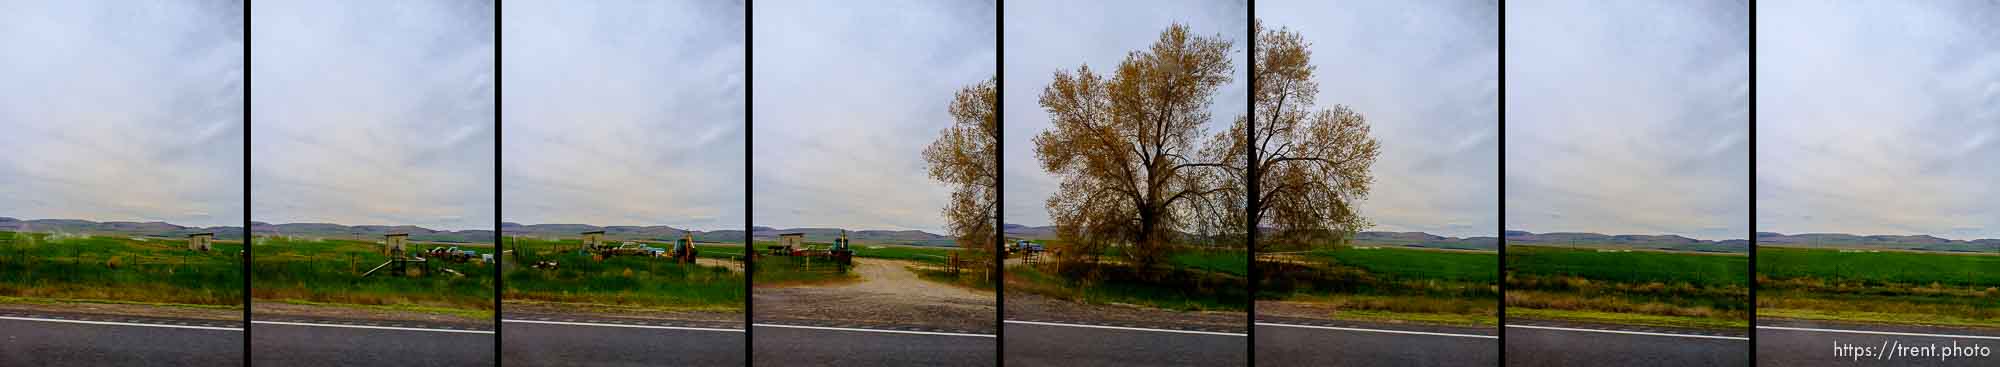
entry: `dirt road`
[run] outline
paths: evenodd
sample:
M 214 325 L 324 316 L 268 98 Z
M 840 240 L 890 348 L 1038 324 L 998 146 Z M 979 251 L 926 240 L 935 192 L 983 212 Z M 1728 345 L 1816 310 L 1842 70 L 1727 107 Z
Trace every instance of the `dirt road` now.
M 908 260 L 856 259 L 855 271 L 861 281 L 833 285 L 769 287 L 762 287 L 752 290 L 757 322 L 778 321 L 797 321 L 849 323 L 873 326 L 916 326 L 986 333 L 995 332 L 995 298 L 993 293 L 981 292 L 920 279 L 905 267 L 919 265 Z

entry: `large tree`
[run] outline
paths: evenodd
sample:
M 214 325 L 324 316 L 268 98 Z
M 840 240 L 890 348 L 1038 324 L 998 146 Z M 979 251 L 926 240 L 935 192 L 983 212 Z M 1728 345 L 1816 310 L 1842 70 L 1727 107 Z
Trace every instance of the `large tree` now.
M 998 107 L 996 81 L 991 79 L 959 90 L 947 109 L 953 121 L 923 153 L 931 178 L 953 186 L 951 200 L 943 210 L 950 234 L 971 259 L 982 259 L 993 253 L 996 231 L 998 141 L 1000 127 L 996 112 Z
M 1257 148 L 1247 163 L 1254 166 L 1255 175 L 1241 178 L 1257 181 L 1256 201 L 1246 213 L 1247 221 L 1272 230 L 1259 240 L 1258 248 L 1299 248 L 1343 241 L 1372 224 L 1357 211 L 1357 205 L 1367 197 L 1374 179 L 1370 170 L 1379 155 L 1380 143 L 1370 136 L 1370 125 L 1364 116 L 1344 105 L 1315 109 L 1318 85 L 1313 79 L 1310 46 L 1295 30 L 1266 31 L 1259 20 L 1253 27 L 1257 45 L 1253 80 L 1255 133 L 1250 139 L 1229 139 L 1240 144 L 1252 144 Z M 1244 121 L 1240 118 L 1230 132 L 1237 137 L 1244 136 Z M 1248 148 L 1231 148 L 1240 153 Z
M 1148 49 L 1129 53 L 1107 81 L 1084 64 L 1074 73 L 1059 70 L 1040 96 L 1040 104 L 1049 114 L 1053 127 L 1034 137 L 1035 150 L 1043 169 L 1062 178 L 1062 184 L 1046 204 L 1067 258 L 1092 260 L 1111 244 L 1130 245 L 1124 253 L 1143 270 L 1165 260 L 1180 232 L 1195 222 L 1226 188 L 1216 186 L 1210 170 L 1228 170 L 1226 164 L 1202 155 L 1195 145 L 1207 135 L 1204 125 L 1211 121 L 1210 107 L 1216 88 L 1231 81 L 1230 42 L 1219 37 L 1193 36 L 1185 25 L 1175 24 L 1166 29 Z

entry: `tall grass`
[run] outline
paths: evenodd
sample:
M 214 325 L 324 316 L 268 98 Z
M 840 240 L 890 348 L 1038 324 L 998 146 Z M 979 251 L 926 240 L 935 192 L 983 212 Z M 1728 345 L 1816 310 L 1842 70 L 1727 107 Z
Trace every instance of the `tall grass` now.
M 439 307 L 490 311 L 493 307 L 494 266 L 476 261 L 463 263 L 432 260 L 431 266 L 439 271 L 428 276 L 394 276 L 386 269 L 366 278 L 360 275 L 389 260 L 379 250 L 378 243 L 350 240 L 307 240 L 278 237 L 260 237 L 255 244 L 252 262 L 252 298 L 266 300 L 377 306 L 406 306 Z M 491 245 L 455 244 L 484 253 L 492 253 Z M 431 248 L 425 244 L 410 244 L 411 251 Z M 464 276 L 447 275 L 442 269 L 455 270 Z
M 554 241 L 522 238 L 507 240 L 508 249 L 513 250 L 506 273 L 506 299 L 611 305 L 631 307 L 729 311 L 741 309 L 744 302 L 743 274 L 724 267 L 677 263 L 673 259 L 633 256 L 600 257 L 578 251 L 579 240 Z M 741 258 L 741 246 L 703 246 L 697 254 L 706 258 Z M 538 261 L 554 261 L 559 265 L 555 271 L 524 266 Z
M 1540 312 L 1535 315 L 1568 316 L 1598 321 L 1658 324 L 1669 321 L 1675 326 L 1746 326 L 1748 311 L 1752 306 L 1748 296 L 1749 282 L 1748 256 L 1673 253 L 1650 251 L 1616 251 L 1516 245 L 1507 248 L 1506 302 L 1510 306 Z
M 24 233 L 0 231 L 0 296 L 240 307 L 243 288 L 239 252 L 243 245 L 232 242 L 213 242 L 211 252 L 187 250 L 185 240 L 161 238 L 138 239 L 118 237 Z

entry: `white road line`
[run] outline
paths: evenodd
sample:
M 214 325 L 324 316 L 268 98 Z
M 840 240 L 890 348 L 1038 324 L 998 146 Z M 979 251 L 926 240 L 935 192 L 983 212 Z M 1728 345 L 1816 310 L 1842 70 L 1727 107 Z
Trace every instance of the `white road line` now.
M 1555 330 L 1567 331 L 1590 332 L 1641 335 L 1694 338 L 1698 338 L 1749 341 L 1748 337 L 1739 337 L 1683 334 L 1661 333 L 1594 329 L 1570 328 L 1542 326 L 1520 325 L 1505 325 L 1508 327 Z
M 1247 337 L 1246 333 L 1234 333 L 1202 331 L 1146 328 L 1076 324 L 1011 320 L 1005 320 L 1004 323 L 1010 323 L 1036 325 L 1067 327 L 1094 328 L 1120 330 L 1176 333 L 1211 335 L 1230 336 Z
M 752 326 L 765 327 L 789 328 L 825 330 L 865 332 L 892 333 L 930 335 L 992 338 L 996 336 L 992 334 L 981 334 L 937 332 L 881 329 L 851 328 L 808 326 L 776 324 L 765 324 L 759 323 Z
M 560 325 L 634 328 L 657 329 L 688 330 L 699 331 L 734 332 L 742 332 L 745 330 L 739 329 L 690 327 L 664 326 L 629 324 L 615 324 L 580 322 L 566 322 L 512 319 L 503 319 L 502 322 Z
M 149 327 L 172 328 L 229 331 L 242 331 L 242 328 L 178 325 L 135 323 L 120 322 L 56 319 L 0 316 L 0 319 L 26 321 L 54 322 L 103 325 L 132 326 Z
M 378 326 L 354 325 L 330 324 L 268 321 L 254 321 L 253 319 L 252 324 L 268 324 L 279 325 L 304 326 L 346 328 L 390 330 L 413 331 L 438 332 L 483 334 L 493 334 L 493 331 L 475 330 L 439 329 L 423 328 L 394 327 Z
M 1822 332 L 1839 333 L 1871 334 L 1909 336 L 1952 338 L 1983 339 L 2000 340 L 2000 336 L 1962 335 L 1938 334 L 1894 332 L 1856 330 L 1830 329 L 1809 328 L 1766 326 L 1756 326 L 1761 329 Z
M 1370 332 L 1404 334 L 1475 338 L 1498 339 L 1498 336 L 1489 335 L 1444 333 L 1378 329 L 1339 327 L 1308 325 L 1257 322 L 1256 325 L 1267 326 L 1336 330 L 1349 331 Z

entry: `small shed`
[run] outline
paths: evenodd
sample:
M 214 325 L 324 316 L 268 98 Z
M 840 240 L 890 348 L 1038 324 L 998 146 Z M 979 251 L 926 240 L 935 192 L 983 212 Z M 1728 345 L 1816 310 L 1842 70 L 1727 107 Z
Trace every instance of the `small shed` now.
M 402 253 L 405 251 L 409 234 L 405 233 L 391 233 L 385 235 L 384 248 L 384 253 L 392 255 Z
M 203 233 L 194 233 L 188 235 L 188 249 L 198 251 L 209 251 L 211 248 L 211 243 L 215 233 L 209 232 L 205 232 Z
M 600 247 L 603 245 L 602 240 L 603 235 L 605 232 L 601 230 L 596 231 L 581 232 L 582 237 L 581 244 L 586 249 L 595 249 Z
M 779 245 L 787 249 L 796 249 L 803 248 L 805 241 L 805 233 L 786 233 L 779 235 Z

